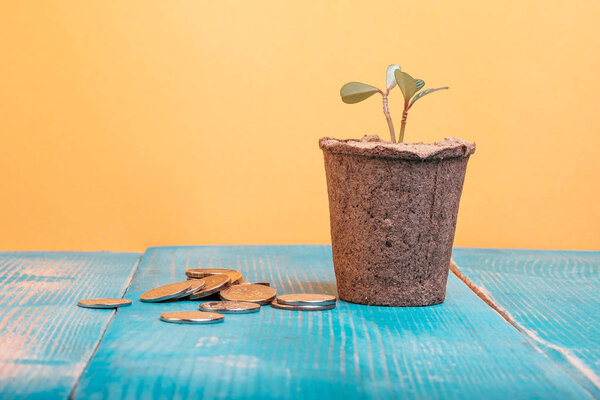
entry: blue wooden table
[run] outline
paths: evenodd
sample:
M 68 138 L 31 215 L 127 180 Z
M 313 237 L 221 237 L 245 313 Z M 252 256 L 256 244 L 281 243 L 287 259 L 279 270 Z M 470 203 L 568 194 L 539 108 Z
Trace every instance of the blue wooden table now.
M 330 246 L 201 246 L 152 248 L 143 253 L 56 253 L 0 252 L 0 398 L 103 398 L 344 399 L 437 398 L 442 399 L 523 398 L 600 398 L 600 252 L 532 251 L 473 249 L 455 249 L 453 272 L 449 277 L 446 301 L 441 305 L 422 308 L 371 307 L 341 302 L 333 310 L 321 312 L 292 312 L 263 307 L 258 314 L 228 315 L 224 323 L 213 325 L 179 325 L 160 322 L 157 317 L 164 311 L 197 309 L 197 302 L 140 303 L 139 294 L 156 286 L 185 279 L 184 269 L 199 267 L 230 267 L 241 271 L 247 281 L 269 280 L 279 293 L 308 292 L 336 293 Z M 123 297 L 133 300 L 132 306 L 113 311 L 76 308 L 77 299 L 88 297 Z

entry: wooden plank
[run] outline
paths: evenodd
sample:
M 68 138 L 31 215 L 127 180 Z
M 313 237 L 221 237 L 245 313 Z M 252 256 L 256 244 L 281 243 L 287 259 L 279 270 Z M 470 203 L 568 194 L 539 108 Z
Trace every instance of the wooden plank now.
M 122 297 L 132 276 L 139 254 L 127 253 L 8 252 L 1 252 L 0 260 L 0 397 L 4 399 L 17 398 L 67 398 L 84 369 L 114 313 L 114 310 L 95 310 L 79 308 L 75 305 L 79 299 L 89 297 Z
M 145 253 L 127 295 L 135 303 L 117 314 L 75 392 L 75 398 L 109 398 L 120 399 L 151 398 L 301 399 L 480 398 L 589 398 L 588 394 L 567 374 L 534 348 L 528 339 L 499 316 L 452 274 L 449 279 L 447 301 L 442 305 L 423 308 L 394 308 L 361 306 L 342 302 L 332 311 L 308 313 L 285 311 L 265 307 L 257 314 L 227 316 L 223 324 L 198 326 L 169 324 L 159 321 L 158 316 L 165 311 L 197 309 L 197 302 L 150 304 L 137 301 L 139 295 L 152 287 L 184 279 L 184 269 L 194 267 L 231 267 L 241 270 L 248 280 L 270 280 L 280 293 L 317 292 L 336 294 L 329 246 L 210 246 L 153 248 Z
M 460 272 L 477 287 L 505 314 L 544 351 L 574 377 L 596 397 L 600 397 L 600 252 L 486 249 L 455 249 L 453 256 Z

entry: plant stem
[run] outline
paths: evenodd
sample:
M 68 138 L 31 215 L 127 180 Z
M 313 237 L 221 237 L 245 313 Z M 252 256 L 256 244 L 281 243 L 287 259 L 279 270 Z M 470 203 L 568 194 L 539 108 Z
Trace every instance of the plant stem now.
M 392 143 L 396 143 L 395 134 L 394 128 L 390 113 L 389 112 L 388 103 L 388 99 L 389 89 L 385 92 L 387 93 L 379 92 L 382 94 L 383 98 L 383 111 L 386 118 L 390 133 Z
M 400 133 L 399 134 L 399 142 L 403 142 L 404 140 L 404 135 L 407 119 L 408 109 L 407 105 L 409 104 L 405 103 L 405 107 L 402 116 Z

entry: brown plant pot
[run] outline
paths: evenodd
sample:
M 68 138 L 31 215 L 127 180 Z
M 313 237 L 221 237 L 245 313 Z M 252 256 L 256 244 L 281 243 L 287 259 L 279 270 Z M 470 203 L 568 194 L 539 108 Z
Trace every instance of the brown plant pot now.
M 358 141 L 323 138 L 318 142 L 324 153 L 329 202 L 333 260 L 339 297 L 343 300 L 359 304 L 393 306 L 424 306 L 442 303 L 444 299 L 460 198 L 468 159 L 475 150 L 475 145 L 460 139 L 452 138 L 429 144 L 418 144 Z

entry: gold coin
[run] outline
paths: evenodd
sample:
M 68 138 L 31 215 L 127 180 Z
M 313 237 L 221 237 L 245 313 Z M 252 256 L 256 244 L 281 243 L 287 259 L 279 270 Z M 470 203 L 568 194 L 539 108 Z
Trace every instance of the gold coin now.
M 255 284 L 256 285 L 271 286 L 270 282 L 250 282 L 243 280 L 237 283 L 237 285 Z
M 234 301 L 244 301 L 256 303 L 263 305 L 271 302 L 275 297 L 277 293 L 276 290 L 268 286 L 252 284 L 244 284 L 242 285 L 236 285 L 232 286 L 227 289 L 222 291 L 220 295 L 223 300 Z
M 178 311 L 174 312 L 168 312 L 161 314 L 160 319 L 166 322 L 174 323 L 187 324 L 209 324 L 222 322 L 224 319 L 224 315 L 217 313 L 212 312 L 190 311 Z
M 196 292 L 198 292 L 202 290 L 206 287 L 206 281 L 201 279 L 189 279 L 188 281 L 191 285 L 189 293 L 192 294 Z
M 81 307 L 87 308 L 102 309 L 112 309 L 120 307 L 127 306 L 131 305 L 131 300 L 124 299 L 120 298 L 95 298 L 91 299 L 85 299 L 79 300 L 77 305 Z
M 332 309 L 336 307 L 335 303 L 327 305 L 317 306 L 312 305 L 312 306 L 305 305 L 303 306 L 297 305 L 293 305 L 281 304 L 276 300 L 271 303 L 271 307 L 284 310 L 305 311 L 317 311 L 328 310 Z
M 336 297 L 331 295 L 325 294 L 301 293 L 297 294 L 291 294 L 281 295 L 277 297 L 277 301 L 279 304 L 296 305 L 318 305 L 318 306 L 334 304 L 336 303 Z
M 146 292 L 139 297 L 142 302 L 158 302 L 166 300 L 178 298 L 187 294 L 192 284 L 188 281 L 183 282 L 179 282 L 166 285 L 152 289 Z
M 220 291 L 226 288 L 230 285 L 230 280 L 229 276 L 221 274 L 216 275 L 211 275 L 201 279 L 207 284 L 202 290 L 194 292 L 189 298 L 191 300 L 195 300 L 203 298 Z
M 229 276 L 231 283 L 234 284 L 242 280 L 243 279 L 242 275 L 239 271 L 230 269 L 201 268 L 197 269 L 190 269 L 186 270 L 186 274 L 189 278 L 200 279 L 208 276 L 220 274 L 224 274 Z

